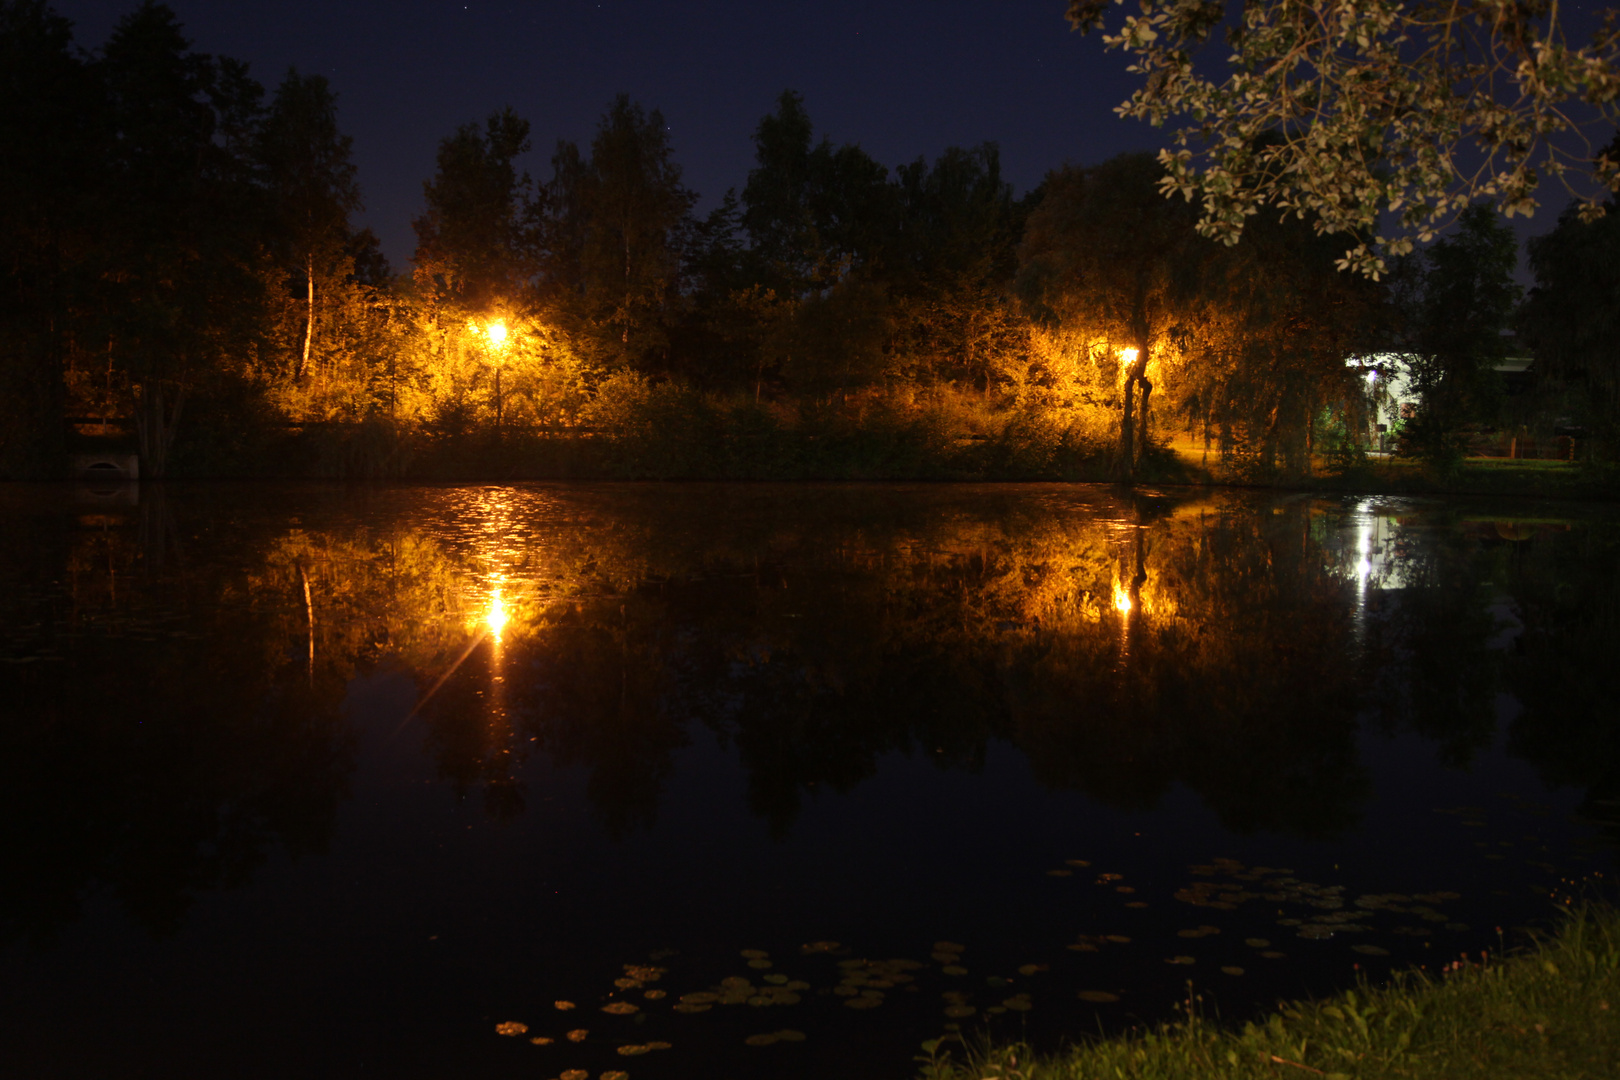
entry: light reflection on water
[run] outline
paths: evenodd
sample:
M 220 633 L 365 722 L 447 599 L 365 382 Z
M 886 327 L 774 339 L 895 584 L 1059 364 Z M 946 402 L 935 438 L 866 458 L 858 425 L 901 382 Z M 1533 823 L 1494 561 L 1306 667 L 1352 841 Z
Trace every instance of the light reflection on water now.
M 783 1075 L 844 1067 L 834 1048 L 864 1044 L 892 1076 L 945 1021 L 938 1001 L 1048 1041 L 1082 1028 L 1162 1015 L 1190 972 L 1213 983 L 1233 1011 L 1460 946 L 1543 912 L 1547 893 L 1609 864 L 1564 817 L 1615 818 L 1617 742 L 1600 709 L 1614 691 L 1616 520 L 1607 513 L 1425 502 L 1151 494 L 1130 499 L 1092 488 L 478 486 L 360 491 L 159 490 L 121 514 L 15 493 L 0 557 L 4 720 L 12 875 L 0 892 L 7 935 L 63 939 L 73 962 L 13 950 L 5 978 L 117 1009 L 129 944 L 154 930 L 180 935 L 142 956 L 208 971 L 233 956 L 268 987 L 287 987 L 263 953 L 291 914 L 352 897 L 352 908 L 299 931 L 321 944 L 304 962 L 347 1001 L 378 993 L 378 964 L 415 1006 L 369 1021 L 391 1032 L 399 1076 L 438 1062 L 478 1060 L 488 1074 L 553 1067 L 530 1044 L 493 1035 L 495 1022 L 550 1023 L 550 999 L 606 1000 L 627 963 L 667 967 L 668 1004 L 737 976 L 770 986 L 738 956 L 747 947 L 815 988 L 768 1030 L 805 1028 L 788 1058 L 737 1058 L 753 1028 L 723 1007 L 680 1016 L 639 997 L 643 1042 L 658 1025 L 684 1053 L 659 1069 Z M 799 955 L 800 944 L 835 940 L 854 957 L 904 957 L 924 965 L 870 1009 L 843 1008 L 837 949 Z M 929 950 L 936 937 L 967 945 L 969 976 L 942 975 Z M 14 1015 L 25 1045 L 54 1022 L 26 1004 Z M 147 1015 L 158 1041 L 181 1039 L 182 1010 Z M 336 1031 L 319 1043 L 332 1060 L 353 1060 L 361 1041 Z M 611 1048 L 586 1045 L 570 1061 L 595 1073 L 613 1065 Z M 1242 952 L 1249 937 L 1287 943 L 1276 961 Z M 275 998 L 255 1006 L 297 1027 L 298 1007 Z

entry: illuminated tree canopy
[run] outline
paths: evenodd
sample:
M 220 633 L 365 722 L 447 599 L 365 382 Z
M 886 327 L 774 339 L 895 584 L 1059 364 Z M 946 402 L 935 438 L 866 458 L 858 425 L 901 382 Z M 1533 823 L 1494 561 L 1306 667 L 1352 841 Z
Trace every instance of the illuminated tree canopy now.
M 1162 151 L 1165 192 L 1201 202 L 1200 231 L 1231 245 L 1239 240 L 1246 219 L 1267 205 L 1314 218 L 1317 229 L 1353 238 L 1340 265 L 1374 277 L 1386 272 L 1385 256 L 1408 253 L 1416 241 L 1428 241 L 1474 201 L 1489 200 L 1509 216 L 1534 212 L 1540 182 L 1555 179 L 1578 199 L 1587 219 L 1601 215 L 1605 192 L 1620 189 L 1620 160 L 1596 151 L 1618 115 L 1617 26 L 1613 9 L 1585 45 L 1571 44 L 1556 0 L 1207 0 L 1139 0 L 1140 13 L 1111 18 L 1109 0 L 1070 0 L 1067 18 L 1081 32 L 1104 29 L 1104 43 L 1128 53 L 1142 84 L 1116 112 L 1160 126 L 1179 121 L 1172 147 Z M 1219 69 L 1198 62 L 1219 37 L 1231 50 Z M 1396 223 L 1388 234 L 1379 234 L 1388 214 Z

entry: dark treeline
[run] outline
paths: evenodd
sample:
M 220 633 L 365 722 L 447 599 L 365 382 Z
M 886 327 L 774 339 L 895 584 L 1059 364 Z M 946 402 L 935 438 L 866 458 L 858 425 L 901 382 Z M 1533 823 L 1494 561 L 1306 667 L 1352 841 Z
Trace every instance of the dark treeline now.
M 428 475 L 475 471 L 616 475 L 1119 476 L 1160 466 L 1166 434 L 1192 432 L 1223 459 L 1254 471 L 1303 475 L 1325 456 L 1351 461 L 1369 439 L 1375 396 L 1354 357 L 1402 355 L 1422 404 L 1399 445 L 1438 462 L 1454 460 L 1483 426 L 1505 421 L 1584 427 L 1603 447 L 1620 401 L 1612 333 L 1620 236 L 1613 216 L 1586 225 L 1569 216 L 1530 253 L 1539 284 L 1523 305 L 1511 278 L 1517 253 L 1507 227 L 1483 209 L 1382 283 L 1337 269 L 1342 239 L 1317 237 L 1309 221 L 1258 216 L 1234 249 L 1200 237 L 1194 207 L 1159 194 L 1160 168 L 1148 154 L 1056 170 L 1022 198 L 1003 180 L 995 144 L 952 149 L 893 168 L 818 134 L 800 96 L 786 91 L 754 130 L 755 168 L 707 214 L 697 214 L 660 114 L 622 96 L 610 103 L 587 147 L 560 141 L 538 180 L 518 166 L 534 142 L 527 122 L 507 108 L 445 137 L 425 193 L 411 268 L 396 275 L 355 217 L 363 202 L 330 84 L 292 70 L 269 92 L 237 61 L 194 53 L 172 11 L 150 2 L 133 11 L 93 55 L 74 45 L 70 25 L 38 0 L 0 0 L 0 245 L 6 276 L 0 310 L 0 476 L 60 475 L 73 449 L 116 444 L 140 454 L 143 475 L 265 474 Z M 1541 389 L 1534 402 L 1504 402 L 1493 366 L 1524 343 L 1534 347 Z

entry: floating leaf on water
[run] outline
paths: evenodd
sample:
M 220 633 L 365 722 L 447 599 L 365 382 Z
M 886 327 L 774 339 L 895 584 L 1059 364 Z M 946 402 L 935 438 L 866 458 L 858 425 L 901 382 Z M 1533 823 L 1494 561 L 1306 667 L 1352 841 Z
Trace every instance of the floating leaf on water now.
M 558 1000 L 554 1002 L 554 1006 L 557 1010 L 564 1011 L 571 1010 L 577 1007 L 574 1002 Z
M 752 983 L 748 979 L 738 976 L 730 976 L 721 980 L 720 986 L 727 990 L 747 990 L 752 988 Z
M 614 1015 L 628 1015 L 639 1012 L 639 1007 L 629 1002 L 614 1002 L 602 1007 L 601 1011 Z
M 1090 861 L 1081 859 L 1069 859 L 1064 861 L 1071 866 L 1085 868 L 1091 865 Z
M 629 1076 L 628 1072 L 615 1070 L 602 1073 L 599 1080 L 629 1080 Z
M 1136 890 L 1134 887 L 1128 886 L 1116 886 L 1114 891 L 1124 894 L 1134 894 Z
M 660 1041 L 656 1041 L 646 1044 L 650 1050 L 664 1050 L 672 1048 L 672 1044 Z
M 945 974 L 955 976 L 962 976 L 968 974 L 968 969 L 959 965 L 952 964 L 944 966 L 941 970 Z
M 1390 955 L 1389 950 L 1383 948 L 1375 945 L 1367 944 L 1357 944 L 1350 947 L 1354 951 L 1368 955 L 1383 956 Z
M 643 965 L 623 965 L 627 977 L 645 982 L 654 982 L 659 980 L 663 974 L 668 973 L 666 968 Z
M 958 958 L 958 954 L 950 952 L 933 952 L 930 957 L 935 961 L 944 964 L 954 963 Z
M 755 995 L 746 999 L 746 1004 L 752 1007 L 762 1007 L 772 1004 L 771 999 L 764 996 Z
M 1299 929 L 1296 936 L 1309 940 L 1327 940 L 1333 936 L 1334 928 L 1326 926 L 1314 924 L 1303 926 Z
M 1286 954 L 1279 951 L 1264 951 L 1259 954 L 1264 958 L 1274 960 L 1286 958 Z
M 1031 999 L 1028 994 L 1020 994 L 1004 1000 L 1002 1003 L 1006 1008 L 1016 1011 L 1028 1011 L 1033 1008 Z
M 1098 875 L 1095 882 L 1097 884 L 1106 884 L 1125 879 L 1123 874 L 1109 872 L 1105 872 Z
M 1268 948 L 1271 943 L 1268 939 L 1254 937 L 1245 939 L 1245 944 L 1251 947 L 1262 949 Z
M 769 969 L 775 966 L 773 962 L 767 959 L 752 959 L 747 962 L 747 966 L 754 969 Z
M 632 1044 L 618 1047 L 616 1051 L 620 1056 L 639 1056 L 650 1052 L 651 1047 L 644 1044 Z
M 801 1031 L 790 1029 L 784 1029 L 776 1033 L 780 1041 L 789 1042 L 801 1042 L 806 1040 L 807 1036 Z
M 1245 969 L 1239 966 L 1224 966 L 1220 969 L 1225 974 L 1233 976 L 1243 976 L 1245 973 Z
M 1017 969 L 1020 975 L 1031 976 L 1040 972 L 1049 970 L 1049 965 L 1034 963 L 1030 963 L 1021 966 Z
M 1099 951 L 1098 947 L 1089 943 L 1081 942 L 1066 946 L 1070 951 L 1095 953 Z
M 932 948 L 936 952 L 961 952 L 965 951 L 966 946 L 950 941 L 939 941 L 934 943 Z
M 817 941 L 819 942 L 808 943 L 801 946 L 801 952 L 807 954 L 829 953 L 837 950 L 840 946 L 839 942 L 831 941 Z
M 1079 1000 L 1101 1004 L 1119 1002 L 1119 995 L 1110 992 L 1095 990 L 1083 990 L 1078 993 Z
M 741 951 L 740 955 L 746 959 L 752 960 L 768 958 L 769 954 L 767 951 L 752 949 L 746 949 Z
M 541 1046 L 553 1044 L 556 1040 L 550 1037 L 538 1036 L 533 1036 L 529 1041 L 534 1045 Z
M 701 1004 L 695 1004 L 679 1003 L 674 1006 L 674 1011 L 682 1013 L 699 1013 L 711 1010 L 714 1005 L 705 1003 Z
M 584 1041 L 588 1035 L 588 1029 L 575 1029 L 566 1033 L 566 1038 L 571 1042 L 579 1043 Z
M 1059 877 L 1071 877 L 1073 873 L 1071 870 L 1063 869 L 1054 869 L 1046 872 L 1048 876 Z
M 1179 955 L 1171 958 L 1167 958 L 1165 962 L 1174 965 L 1192 965 L 1196 963 L 1196 959 L 1193 956 Z
M 667 991 L 660 989 L 650 989 L 645 991 L 643 996 L 649 1000 L 659 1000 L 663 998 L 667 995 Z
M 511 1021 L 500 1023 L 496 1025 L 496 1032 L 501 1035 L 506 1036 L 516 1036 L 524 1034 L 528 1031 L 528 1025 L 522 1022 Z
M 977 1011 L 975 1007 L 963 1004 L 948 1005 L 944 1010 L 944 1014 L 953 1019 L 960 1019 L 969 1017 L 975 1015 Z
M 701 1004 L 712 1003 L 718 1000 L 719 995 L 712 992 L 694 992 L 681 995 L 680 1002 L 684 1004 Z
M 1122 944 L 1130 943 L 1132 939 L 1128 936 L 1115 934 L 1104 935 L 1106 941 Z
M 564 1070 L 560 1075 L 559 1080 L 589 1080 L 589 1075 L 588 1071 L 581 1069 Z
M 762 1046 L 771 1045 L 779 1041 L 779 1036 L 775 1033 L 763 1033 L 748 1036 L 744 1040 L 745 1044 L 751 1046 Z
M 809 983 L 801 980 L 791 980 L 784 985 L 784 989 L 791 991 L 803 991 L 811 988 Z
M 764 976 L 764 981 L 768 983 L 780 985 L 785 984 L 788 980 L 788 976 L 778 973 L 775 973 Z
M 1125 903 L 1124 907 L 1135 909 L 1143 909 L 1149 906 L 1147 902 L 1141 901 L 1132 901 Z
M 615 980 L 615 987 L 622 990 L 633 989 L 641 987 L 644 984 L 639 980 L 627 977 Z

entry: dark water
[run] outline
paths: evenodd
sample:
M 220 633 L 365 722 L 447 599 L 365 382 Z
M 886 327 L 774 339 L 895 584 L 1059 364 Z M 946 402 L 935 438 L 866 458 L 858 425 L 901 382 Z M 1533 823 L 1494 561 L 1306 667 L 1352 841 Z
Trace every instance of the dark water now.
M 1620 514 L 1596 507 L 1117 492 L 1089 487 L 534 486 L 370 488 L 197 487 L 128 493 L 28 488 L 0 491 L 0 1055 L 16 1077 L 597 1077 L 908 1076 L 921 1043 L 959 1029 L 1058 1045 L 1065 1036 L 1169 1018 L 1189 989 L 1226 1017 L 1416 962 L 1434 968 L 1548 920 L 1567 896 L 1607 891 L 1620 824 Z

